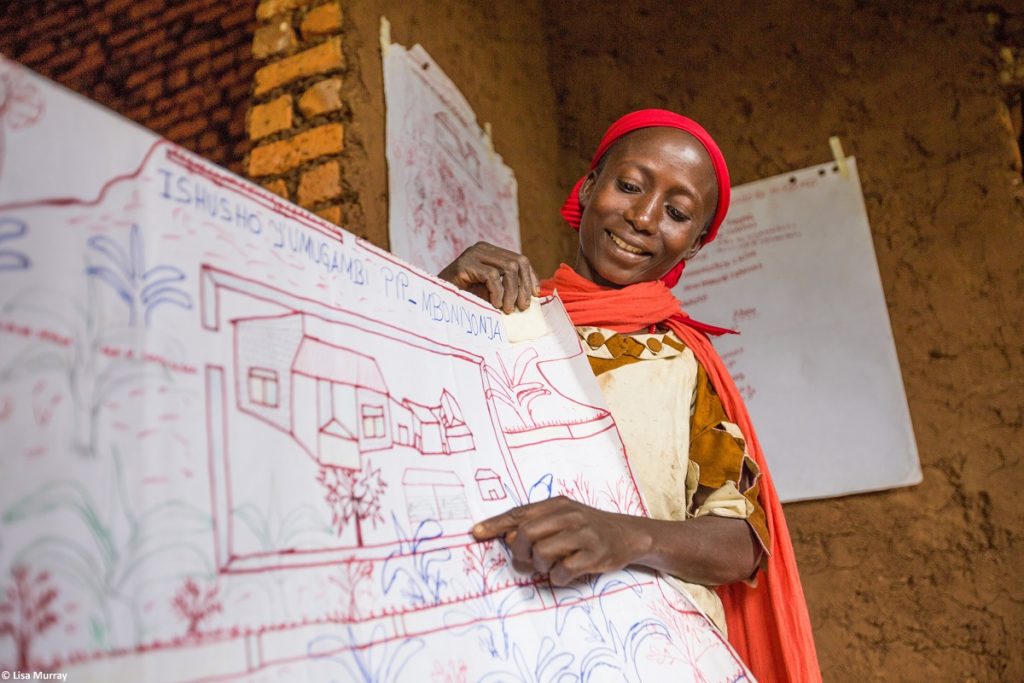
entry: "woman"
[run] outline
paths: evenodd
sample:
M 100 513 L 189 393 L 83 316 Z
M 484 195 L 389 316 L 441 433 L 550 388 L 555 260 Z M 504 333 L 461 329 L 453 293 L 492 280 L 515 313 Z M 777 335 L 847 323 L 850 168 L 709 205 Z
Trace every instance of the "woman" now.
M 729 207 L 729 178 L 723 155 L 706 131 L 693 121 L 664 110 L 642 110 L 623 117 L 609 128 L 592 160 L 590 171 L 576 184 L 561 213 L 581 235 L 575 268 L 562 265 L 552 279 L 540 283 L 525 257 L 482 242 L 469 249 L 440 274 L 443 279 L 482 296 L 506 312 L 528 306 L 531 294 L 558 292 L 579 333 L 624 442 L 631 466 L 651 517 L 637 517 L 601 511 L 562 497 L 520 507 L 477 524 L 472 531 L 479 540 L 504 536 L 518 570 L 547 573 L 553 583 L 564 586 L 584 574 L 617 570 L 630 565 L 645 566 L 675 578 L 723 630 L 727 622 L 731 642 L 760 681 L 820 681 L 809 622 L 785 523 L 747 415 L 734 384 L 704 333 L 725 332 L 686 317 L 671 292 L 687 261 L 715 237 Z

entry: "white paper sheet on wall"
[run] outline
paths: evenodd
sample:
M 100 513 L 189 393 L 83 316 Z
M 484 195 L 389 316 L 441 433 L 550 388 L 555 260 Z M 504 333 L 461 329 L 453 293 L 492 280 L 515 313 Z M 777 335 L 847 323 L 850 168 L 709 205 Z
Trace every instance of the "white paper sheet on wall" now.
M 431 273 L 437 273 L 474 242 L 482 240 L 519 252 L 520 244 L 516 181 L 513 173 L 493 150 L 465 97 L 419 44 L 408 50 L 394 43 L 383 52 L 386 105 L 386 144 L 389 173 L 389 234 L 392 253 Z
M 67 672 L 70 681 L 525 680 L 751 680 L 732 650 L 692 603 L 650 572 L 626 571 L 594 576 L 562 590 L 513 570 L 500 542 L 475 543 L 467 532 L 472 522 L 523 502 L 586 490 L 593 505 L 634 511 L 640 504 L 616 430 L 564 311 L 553 298 L 542 305 L 547 334 L 513 345 L 496 311 L 286 202 L 0 58 L 0 93 L 19 93 L 18 119 L 4 119 L 0 197 L 0 670 Z
M 741 330 L 742 335 L 717 337 L 715 343 L 743 394 L 783 501 L 828 497 L 911 485 L 921 482 L 920 465 L 855 162 L 849 158 L 850 178 L 844 178 L 828 163 L 733 188 L 732 207 L 718 239 L 690 262 L 675 292 L 691 316 Z

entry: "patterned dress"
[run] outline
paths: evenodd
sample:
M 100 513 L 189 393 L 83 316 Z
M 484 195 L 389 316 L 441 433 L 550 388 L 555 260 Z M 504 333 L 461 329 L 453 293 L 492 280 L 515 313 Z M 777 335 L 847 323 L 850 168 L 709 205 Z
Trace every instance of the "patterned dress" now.
M 625 334 L 594 327 L 576 327 L 593 370 L 623 439 L 631 469 L 652 518 L 678 521 L 709 515 L 747 520 L 762 546 L 760 567 L 766 565 L 769 539 L 764 512 L 757 501 L 760 479 L 760 469 L 748 455 L 742 433 L 728 418 L 705 372 L 690 349 L 671 331 Z M 668 577 L 671 582 L 687 593 L 724 632 L 725 620 L 720 599 L 711 588 Z

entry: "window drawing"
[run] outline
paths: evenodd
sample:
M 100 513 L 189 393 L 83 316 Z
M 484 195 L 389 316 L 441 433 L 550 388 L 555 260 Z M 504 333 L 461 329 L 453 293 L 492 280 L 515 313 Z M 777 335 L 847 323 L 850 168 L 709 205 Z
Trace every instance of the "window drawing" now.
M 377 406 L 365 405 L 361 407 L 362 421 L 364 437 L 371 439 L 380 438 L 384 436 L 385 430 L 384 410 L 383 406 Z
M 249 392 L 250 400 L 255 404 L 273 408 L 278 406 L 278 380 L 276 371 L 264 368 L 254 367 L 249 369 Z

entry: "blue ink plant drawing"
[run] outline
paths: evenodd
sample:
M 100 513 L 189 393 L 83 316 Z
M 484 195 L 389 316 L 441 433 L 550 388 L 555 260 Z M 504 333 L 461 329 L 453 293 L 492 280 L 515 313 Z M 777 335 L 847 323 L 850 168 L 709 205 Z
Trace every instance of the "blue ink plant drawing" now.
M 556 601 L 556 632 L 562 634 L 566 628 L 569 616 L 576 612 L 586 619 L 582 626 L 584 639 L 591 644 L 591 649 L 580 659 L 580 682 L 584 683 L 593 677 L 602 678 L 598 672 L 604 669 L 613 671 L 617 680 L 641 682 L 638 664 L 638 654 L 641 646 L 650 636 L 671 641 L 671 636 L 665 624 L 654 618 L 642 619 L 628 626 L 623 634 L 606 609 L 605 600 L 613 594 L 628 591 L 639 597 L 642 591 L 631 571 L 625 570 L 617 574 L 629 577 L 629 582 L 615 575 L 597 574 L 589 575 L 572 586 L 560 589 Z
M 31 262 L 28 256 L 23 253 L 9 249 L 0 249 L 0 272 L 7 271 L 24 270 L 30 268 Z M 21 220 L 3 216 L 0 220 L 0 243 L 25 237 L 28 231 L 28 225 Z
M 87 240 L 88 247 L 106 258 L 110 265 L 89 265 L 86 270 L 87 274 L 109 285 L 127 305 L 129 313 L 129 325 L 138 326 L 140 310 L 145 327 L 149 325 L 153 312 L 162 305 L 168 304 L 191 310 L 193 301 L 190 296 L 174 284 L 185 281 L 185 274 L 175 266 L 162 265 L 146 270 L 143 239 L 138 225 L 134 223 L 130 229 L 128 251 L 124 250 L 116 241 L 104 235 L 94 235 Z
M 398 549 L 390 554 L 384 563 L 381 575 L 383 594 L 389 594 L 401 578 L 402 595 L 414 605 L 419 606 L 439 604 L 442 600 L 442 592 L 448 582 L 441 577 L 443 573 L 440 565 L 447 563 L 453 556 L 449 548 L 436 548 L 424 551 L 423 546 L 443 535 L 443 530 L 437 521 L 428 519 L 420 522 L 411 540 L 399 523 L 396 516 L 392 514 L 393 523 L 399 542 Z
M 425 647 L 424 641 L 417 638 L 404 639 L 388 642 L 384 628 L 378 624 L 374 628 L 369 641 L 380 643 L 372 648 L 359 647 L 359 639 L 350 625 L 345 629 L 345 637 L 332 635 L 316 637 L 307 644 L 307 652 L 314 662 L 332 663 L 341 667 L 345 674 L 340 680 L 366 683 L 397 683 L 403 680 L 414 680 L 414 677 L 403 677 L 402 673 L 412 658 Z M 311 676 L 311 678 L 326 680 L 339 680 L 333 677 Z
M 512 646 L 512 661 L 515 665 L 517 671 L 496 671 L 488 673 L 480 679 L 480 683 L 505 683 L 509 681 L 516 681 L 520 683 L 577 683 L 580 679 L 571 668 L 575 658 L 570 652 L 557 652 L 554 640 L 546 636 L 540 643 L 533 666 L 528 663 L 518 642 Z

